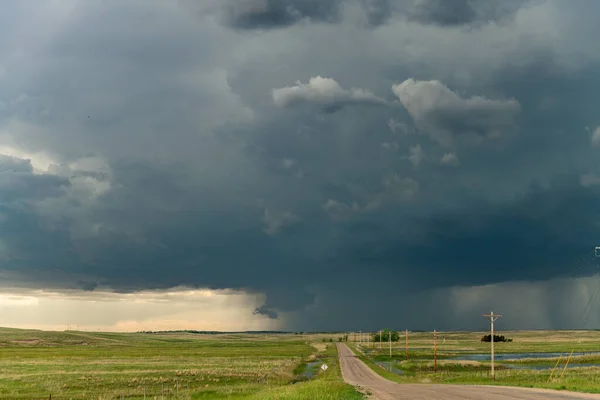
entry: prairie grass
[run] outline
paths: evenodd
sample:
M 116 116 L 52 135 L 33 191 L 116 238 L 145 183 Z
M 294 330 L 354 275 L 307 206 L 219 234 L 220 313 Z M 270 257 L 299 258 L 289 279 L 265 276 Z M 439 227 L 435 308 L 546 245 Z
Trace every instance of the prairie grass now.
M 310 343 L 316 339 L 295 335 L 206 335 L 181 333 L 173 334 L 131 334 L 76 332 L 47 332 L 31 330 L 0 329 L 0 398 L 4 400 L 21 399 L 48 399 L 51 393 L 53 400 L 78 399 L 111 400 L 122 399 L 162 399 L 180 400 L 197 399 L 251 399 L 274 398 L 297 399 L 312 398 L 315 393 L 326 390 L 329 397 L 317 396 L 326 399 L 355 399 L 347 393 L 356 393 L 352 387 L 343 383 L 339 375 L 337 353 L 334 345 L 328 346 L 318 355 Z M 326 373 L 319 374 L 311 381 L 293 384 L 298 381 L 295 371 L 300 364 L 318 358 L 327 362 L 330 368 Z

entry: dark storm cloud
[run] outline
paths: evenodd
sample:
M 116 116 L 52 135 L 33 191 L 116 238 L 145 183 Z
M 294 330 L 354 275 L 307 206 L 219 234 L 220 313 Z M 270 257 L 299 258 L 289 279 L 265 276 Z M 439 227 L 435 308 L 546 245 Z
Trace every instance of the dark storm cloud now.
M 379 31 L 334 24 L 246 35 L 224 27 L 209 14 L 198 17 L 179 3 L 142 0 L 130 3 L 90 4 L 82 2 L 13 11 L 12 24 L 1 24 L 0 87 L 4 106 L 0 119 L 0 197 L 0 270 L 4 281 L 17 286 L 95 290 L 101 288 L 125 292 L 182 286 L 266 293 L 266 302 L 255 311 L 300 329 L 354 329 L 358 313 L 366 330 L 389 321 L 380 303 L 391 298 L 398 304 L 397 317 L 416 328 L 444 314 L 446 326 L 475 326 L 452 308 L 456 303 L 471 311 L 460 293 L 474 285 L 517 285 L 524 280 L 540 281 L 593 274 L 588 265 L 575 271 L 573 264 L 596 244 L 600 165 L 592 134 L 600 124 L 596 111 L 599 56 L 589 32 L 575 30 L 577 18 L 565 19 L 561 2 L 533 6 L 510 26 L 489 24 L 477 30 L 441 29 L 436 25 L 469 24 L 478 19 L 502 20 L 516 11 L 501 11 L 502 2 L 456 2 L 476 11 L 463 17 L 440 15 L 454 10 L 419 8 L 421 25 L 399 19 Z M 337 21 L 344 11 L 335 2 L 264 2 L 249 15 L 240 14 L 229 22 L 241 28 L 287 26 L 303 19 Z M 397 15 L 434 3 L 363 1 L 375 24 L 385 22 L 389 7 Z M 142 34 L 129 21 L 157 18 Z M 559 318 L 535 323 L 547 326 L 573 320 Z M 403 304 L 422 304 L 417 310 Z
M 555 277 L 570 276 L 574 273 L 574 265 L 582 255 L 588 255 L 588 261 L 592 260 L 591 250 L 597 241 L 596 226 L 600 218 L 600 207 L 596 199 L 600 193 L 597 188 L 589 189 L 579 185 L 575 177 L 569 177 L 546 188 L 534 187 L 508 204 L 480 200 L 468 207 L 438 215 L 430 215 L 423 219 L 409 217 L 409 225 L 416 228 L 406 236 L 394 231 L 393 225 L 387 225 L 380 235 L 355 243 L 350 237 L 341 253 L 347 258 L 347 262 L 358 259 L 362 265 L 374 267 L 410 266 L 411 281 L 426 286 L 474 285 L 513 280 L 542 280 Z M 578 270 L 577 274 L 589 274 L 589 270 Z
M 274 311 L 269 309 L 264 306 L 260 306 L 262 307 L 257 308 L 254 310 L 254 314 L 258 314 L 267 316 L 271 319 L 276 319 L 278 318 L 278 314 Z
M 387 22 L 390 18 L 399 17 L 422 24 L 444 26 L 444 27 L 484 25 L 493 22 L 503 22 L 509 20 L 525 5 L 536 0 L 506 0 L 501 2 L 482 0 L 332 0 L 328 1 L 308 0 L 231 0 L 225 3 L 225 22 L 230 26 L 240 29 L 266 29 L 287 27 L 303 21 L 314 22 L 341 23 L 345 7 L 359 5 L 370 26 L 379 26 Z
M 340 7 L 343 0 L 331 0 L 327 1 L 315 0 L 230 0 L 225 2 L 226 12 L 226 22 L 233 27 L 241 29 L 261 29 L 276 28 L 288 26 L 295 24 L 304 20 L 308 20 L 314 22 L 337 22 L 340 17 Z
M 443 26 L 479 25 L 494 22 L 502 22 L 514 16 L 518 10 L 532 0 L 512 0 L 498 1 L 476 0 L 416 0 L 406 12 L 406 15 L 409 20 L 425 24 L 433 24 Z

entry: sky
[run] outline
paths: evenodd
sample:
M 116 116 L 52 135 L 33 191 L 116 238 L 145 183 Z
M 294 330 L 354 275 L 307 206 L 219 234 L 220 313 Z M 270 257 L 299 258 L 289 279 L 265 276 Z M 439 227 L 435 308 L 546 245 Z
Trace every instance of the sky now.
M 484 314 L 491 310 L 504 314 L 496 329 L 561 329 L 600 328 L 600 260 L 593 253 L 600 240 L 600 59 L 599 1 L 525 0 L 91 0 L 1 0 L 0 23 L 0 327 L 129 331 L 158 329 L 261 330 L 486 329 Z

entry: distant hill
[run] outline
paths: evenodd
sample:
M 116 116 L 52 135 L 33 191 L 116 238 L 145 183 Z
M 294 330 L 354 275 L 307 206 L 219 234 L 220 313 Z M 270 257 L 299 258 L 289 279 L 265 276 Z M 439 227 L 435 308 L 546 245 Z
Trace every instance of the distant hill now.
M 227 334 L 271 334 L 288 335 L 311 334 L 333 334 L 344 333 L 342 332 L 303 332 L 275 331 L 211 331 L 189 330 L 169 330 L 167 331 L 139 331 L 136 333 L 145 334 L 160 334 L 179 333 L 202 334 L 206 335 Z

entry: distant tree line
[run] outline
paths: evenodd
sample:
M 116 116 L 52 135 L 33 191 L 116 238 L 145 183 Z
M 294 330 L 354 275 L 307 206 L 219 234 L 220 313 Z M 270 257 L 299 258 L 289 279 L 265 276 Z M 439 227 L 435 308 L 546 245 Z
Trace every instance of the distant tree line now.
M 494 335 L 494 342 L 512 342 L 513 340 L 514 339 L 505 338 L 505 336 L 501 335 Z M 487 334 L 489 335 L 485 335 L 481 338 L 481 342 L 491 342 L 491 334 Z
M 290 335 L 319 334 L 340 334 L 344 332 L 333 331 L 325 332 L 318 331 L 310 332 L 298 331 L 300 332 L 278 331 L 211 331 L 189 330 L 163 330 L 159 331 L 145 330 L 143 331 L 139 331 L 136 333 L 145 334 L 155 334 L 178 333 L 203 334 L 207 335 L 218 334 L 267 334 Z
M 348 342 L 348 335 L 343 335 L 345 336 L 340 336 L 337 341 L 340 342 Z M 323 338 L 322 341 L 325 342 L 334 342 L 334 339 L 330 337 L 331 338 Z
M 381 332 L 381 338 L 379 332 L 372 334 L 372 340 L 375 342 L 383 341 L 384 342 L 388 342 L 390 339 L 390 333 L 391 335 L 391 342 L 395 342 L 399 341 L 400 337 L 400 336 L 399 332 L 395 331 L 391 331 L 390 329 L 386 329 L 382 331 Z
M 297 333 L 288 332 L 280 331 L 237 331 L 233 332 L 223 331 L 210 331 L 188 330 L 170 330 L 166 331 L 139 331 L 136 333 L 147 334 L 154 334 L 177 333 L 204 334 L 206 335 L 219 334 L 299 334 Z

